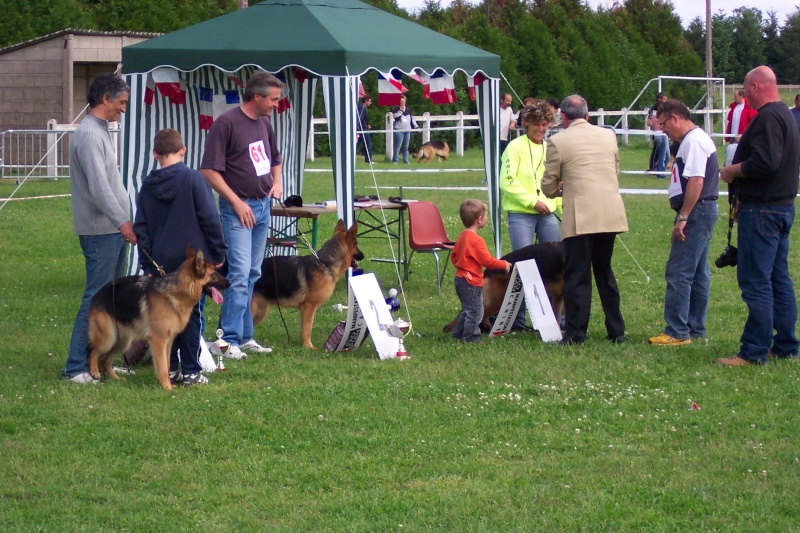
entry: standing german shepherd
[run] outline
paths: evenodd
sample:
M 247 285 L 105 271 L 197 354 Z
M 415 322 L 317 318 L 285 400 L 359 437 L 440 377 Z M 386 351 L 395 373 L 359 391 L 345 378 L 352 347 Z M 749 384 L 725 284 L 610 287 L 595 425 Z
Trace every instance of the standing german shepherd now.
M 89 371 L 94 378 L 100 379 L 100 367 L 111 377 L 119 379 L 112 367 L 115 356 L 126 350 L 134 340 L 148 339 L 157 378 L 162 388 L 166 390 L 172 389 L 169 377 L 169 363 L 171 347 L 175 337 L 185 329 L 193 307 L 198 304 L 203 293 L 209 294 L 216 303 L 221 303 L 223 298 L 220 292 L 230 286 L 229 282 L 217 272 L 213 264 L 205 262 L 202 251 L 196 251 L 189 245 L 186 259 L 177 270 L 163 277 L 133 276 L 122 277 L 104 286 L 92 299 L 89 320 Z
M 560 319 L 563 310 L 564 264 L 565 259 L 563 245 L 561 241 L 529 245 L 504 255 L 500 258 L 513 264 L 519 261 L 535 259 L 541 275 L 556 320 Z M 486 332 L 490 331 L 492 326 L 490 318 L 498 314 L 502 305 L 511 275 L 503 270 L 485 270 L 483 290 L 484 315 L 481 324 L 481 329 Z M 455 326 L 458 319 L 458 314 L 453 321 L 447 324 L 443 328 L 445 332 L 451 332 Z
M 254 286 L 251 308 L 254 326 L 264 321 L 271 305 L 300 309 L 300 336 L 305 347 L 315 349 L 311 341 L 311 331 L 317 309 L 328 301 L 334 291 L 336 283 L 349 267 L 358 265 L 355 260 L 363 259 L 363 254 L 357 249 L 357 221 L 347 231 L 341 218 L 336 225 L 333 237 L 325 243 L 315 256 L 278 256 L 268 257 L 262 262 L 261 277 Z
M 420 163 L 424 157 L 426 164 L 430 162 L 435 155 L 438 161 L 440 162 L 444 160 L 446 161 L 449 155 L 449 146 L 447 142 L 439 140 L 434 140 L 423 144 L 418 152 L 414 156 Z

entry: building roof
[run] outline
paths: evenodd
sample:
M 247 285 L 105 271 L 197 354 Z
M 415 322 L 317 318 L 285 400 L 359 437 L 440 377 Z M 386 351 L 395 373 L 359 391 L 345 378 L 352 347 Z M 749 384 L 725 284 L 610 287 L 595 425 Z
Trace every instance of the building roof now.
M 86 29 L 67 28 L 62 30 L 15 44 L 0 48 L 0 55 L 16 50 L 31 46 L 36 44 L 66 35 L 93 36 L 122 37 L 152 38 L 162 35 L 162 33 L 126 31 L 105 31 Z

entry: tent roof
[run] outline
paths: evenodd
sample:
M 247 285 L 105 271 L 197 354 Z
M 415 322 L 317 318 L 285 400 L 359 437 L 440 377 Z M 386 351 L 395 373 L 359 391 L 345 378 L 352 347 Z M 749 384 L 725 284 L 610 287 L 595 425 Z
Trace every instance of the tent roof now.
M 500 77 L 500 57 L 434 31 L 356 0 L 268 0 L 247 8 L 136 44 L 124 47 L 122 51 L 123 73 L 147 72 L 161 66 L 170 66 L 183 71 L 192 71 L 204 65 L 213 65 L 231 73 L 246 65 L 254 65 L 271 72 L 277 72 L 289 66 L 298 66 L 319 75 L 360 75 L 372 68 L 385 72 L 397 68 L 407 73 L 418 67 L 430 74 L 439 67 L 450 73 L 460 69 L 472 76 L 478 71 L 495 78 Z

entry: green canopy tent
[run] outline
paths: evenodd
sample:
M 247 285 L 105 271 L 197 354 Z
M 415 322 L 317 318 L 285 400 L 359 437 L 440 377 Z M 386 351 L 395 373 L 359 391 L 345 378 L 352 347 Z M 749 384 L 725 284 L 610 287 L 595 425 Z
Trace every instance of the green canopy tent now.
M 123 119 L 122 170 L 131 198 L 135 199 L 142 180 L 155 165 L 150 153 L 154 133 L 167 126 L 181 131 L 187 146 L 187 164 L 199 169 L 209 121 L 215 111 L 237 103 L 243 85 L 255 68 L 279 74 L 286 82 L 284 111 L 272 116 L 283 158 L 283 182 L 285 196 L 302 193 L 304 164 L 317 82 L 322 84 L 327 117 L 338 213 L 348 226 L 354 221 L 353 202 L 357 103 L 359 77 L 372 68 L 386 73 L 396 68 L 407 74 L 422 71 L 430 75 L 440 69 L 450 74 L 460 70 L 474 77 L 491 213 L 494 224 L 495 247 L 500 253 L 499 207 L 499 138 L 498 115 L 500 62 L 499 57 L 355 0 L 271 0 L 140 43 L 122 48 L 122 72 L 131 87 L 130 103 Z

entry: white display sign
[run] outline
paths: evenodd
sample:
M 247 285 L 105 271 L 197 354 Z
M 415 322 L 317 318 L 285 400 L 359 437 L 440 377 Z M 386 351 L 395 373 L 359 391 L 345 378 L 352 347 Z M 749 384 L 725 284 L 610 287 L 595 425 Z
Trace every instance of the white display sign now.
M 557 342 L 562 340 L 560 327 L 552 309 L 545 287 L 535 260 L 533 259 L 515 263 L 506 293 L 503 304 L 491 332 L 494 335 L 502 335 L 509 332 L 522 303 L 523 294 L 531 320 L 534 329 L 538 330 L 543 341 L 548 342 Z
M 352 286 L 348 285 L 348 302 L 347 307 L 348 311 L 341 338 L 336 347 L 331 351 L 338 352 L 349 351 L 358 347 L 362 344 L 367 332 L 367 326 L 360 308 L 354 295 Z
M 352 290 L 359 308 L 368 328 L 379 358 L 383 360 L 396 358 L 399 345 L 399 339 L 388 334 L 388 326 L 394 322 L 374 273 L 369 273 L 349 278 L 349 284 Z M 352 306 L 348 311 L 352 312 Z

